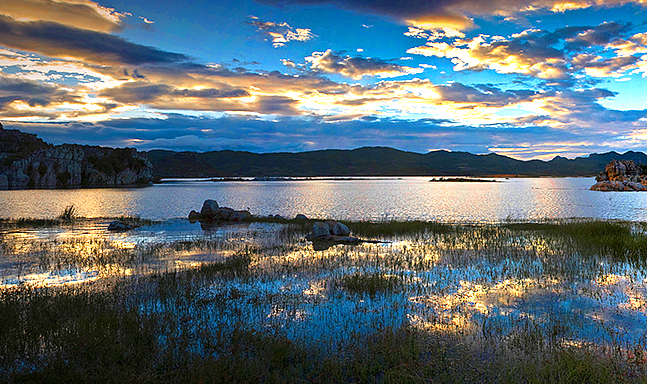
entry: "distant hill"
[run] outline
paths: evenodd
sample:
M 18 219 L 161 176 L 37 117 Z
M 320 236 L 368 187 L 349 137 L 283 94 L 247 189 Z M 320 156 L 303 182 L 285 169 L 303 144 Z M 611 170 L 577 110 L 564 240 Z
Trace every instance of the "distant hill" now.
M 252 177 L 275 176 L 298 177 L 333 176 L 492 176 L 502 175 L 517 176 L 593 176 L 604 170 L 607 163 L 614 159 L 621 160 L 633 160 L 639 163 L 647 164 L 647 157 L 644 153 L 630 151 L 623 154 L 611 152 L 570 159 L 558 156 L 549 161 L 534 160 L 522 161 L 496 154 L 478 155 L 463 152 L 433 151 L 426 154 L 422 154 L 383 147 L 365 147 L 351 150 L 325 150 L 294 153 L 271 153 L 259 154 L 250 152 L 225 150 L 201 153 L 154 150 L 146 153 L 153 166 L 154 176 L 160 178 L 187 177 Z

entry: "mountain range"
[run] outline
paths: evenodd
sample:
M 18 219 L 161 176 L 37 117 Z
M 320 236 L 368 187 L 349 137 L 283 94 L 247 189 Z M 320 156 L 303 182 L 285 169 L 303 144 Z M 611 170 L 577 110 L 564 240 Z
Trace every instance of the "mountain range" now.
M 351 150 L 325 150 L 291 153 L 259 153 L 225 150 L 200 153 L 196 152 L 177 152 L 165 150 L 153 150 L 146 153 L 153 166 L 153 173 L 156 178 L 203 177 L 263 177 L 282 176 L 287 177 L 418 176 L 513 176 L 527 177 L 550 176 L 560 177 L 573 176 L 593 176 L 604 170 L 606 165 L 612 160 L 633 160 L 638 163 L 647 164 L 647 155 L 641 152 L 629 151 L 623 154 L 612 152 L 590 155 L 573 159 L 557 156 L 550 161 L 534 160 L 523 161 L 497 154 L 477 155 L 465 152 L 454 152 L 442 150 L 422 154 L 385 147 L 363 147 Z

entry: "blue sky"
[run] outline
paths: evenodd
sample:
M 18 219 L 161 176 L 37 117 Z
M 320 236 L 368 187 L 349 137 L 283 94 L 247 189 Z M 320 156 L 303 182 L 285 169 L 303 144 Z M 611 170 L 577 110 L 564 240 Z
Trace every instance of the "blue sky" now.
M 0 0 L 0 119 L 5 127 L 35 133 L 47 141 L 137 148 L 203 151 L 227 149 L 267 152 L 386 146 L 422 153 L 439 149 L 477 153 L 499 153 L 521 159 L 582 156 L 593 152 L 647 150 L 647 4 L 629 0 L 493 0 L 486 2 L 470 0 L 376 2 L 363 0 L 284 0 L 179 2 L 171 1 Z

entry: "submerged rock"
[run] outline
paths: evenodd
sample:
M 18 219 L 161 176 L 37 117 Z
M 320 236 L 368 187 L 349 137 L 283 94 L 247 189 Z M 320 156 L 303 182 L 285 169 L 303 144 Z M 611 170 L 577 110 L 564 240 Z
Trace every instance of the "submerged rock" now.
M 123 231 L 127 231 L 133 229 L 133 227 L 128 224 L 124 223 L 120 221 L 112 221 L 108 226 L 108 230 L 118 232 Z

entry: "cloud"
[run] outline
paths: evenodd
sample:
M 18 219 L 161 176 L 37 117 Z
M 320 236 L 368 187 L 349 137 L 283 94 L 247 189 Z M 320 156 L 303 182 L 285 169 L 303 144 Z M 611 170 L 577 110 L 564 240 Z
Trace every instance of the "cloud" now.
M 629 0 L 621 2 L 617 0 L 583 0 L 579 1 L 565 0 L 521 0 L 517 1 L 505 0 L 492 0 L 488 1 L 476 0 L 449 0 L 437 1 L 415 0 L 392 1 L 352 0 L 262 0 L 263 2 L 279 6 L 298 4 L 333 4 L 340 7 L 361 12 L 387 16 L 407 24 L 424 30 L 447 29 L 457 31 L 462 31 L 476 27 L 472 17 L 477 16 L 486 16 L 511 17 L 518 14 L 523 14 L 548 11 L 561 13 L 569 10 L 596 7 L 614 6 L 620 3 L 627 3 L 644 4 L 643 0 Z
M 44 107 L 54 103 L 70 102 L 75 101 L 75 97 L 70 95 L 65 91 L 53 85 L 48 85 L 33 81 L 7 76 L 0 76 L 0 113 L 5 112 L 10 108 L 16 108 L 10 106 L 16 102 L 31 107 L 39 106 Z
M 464 103 L 477 104 L 490 107 L 495 106 L 501 107 L 522 102 L 530 101 L 537 97 L 539 93 L 535 91 L 527 90 L 511 90 L 505 91 L 490 85 L 477 85 L 473 87 L 468 86 L 455 82 L 448 85 L 438 85 L 433 88 L 437 92 L 441 100 L 456 103 Z
M 596 132 L 612 135 L 629 132 L 635 129 L 637 125 L 645 124 L 640 120 L 647 116 L 647 110 L 637 110 L 623 111 L 608 109 L 599 104 L 599 100 L 615 96 L 612 91 L 596 88 L 581 90 L 563 90 L 546 93 L 534 101 L 537 113 L 536 115 L 519 119 L 519 123 L 544 125 L 573 132 L 591 133 Z
M 319 71 L 326 73 L 333 73 L 338 74 L 358 80 L 365 76 L 378 76 L 384 78 L 401 76 L 420 73 L 424 70 L 420 68 L 414 68 L 391 63 L 377 59 L 345 56 L 347 57 L 342 57 L 333 53 L 329 48 L 326 52 L 313 52 L 313 54 L 305 59 L 309 63 L 312 70 Z
M 264 22 L 253 16 L 251 16 L 247 23 L 258 28 L 258 30 L 269 36 L 272 40 L 273 46 L 276 48 L 282 47 L 290 41 L 300 41 L 302 42 L 311 40 L 316 37 L 309 28 L 294 28 L 285 22 Z
M 201 99 L 236 98 L 251 96 L 248 91 L 241 89 L 215 89 L 211 88 L 185 89 L 177 88 L 164 84 L 153 84 L 142 82 L 129 82 L 117 87 L 107 89 L 101 92 L 99 96 L 109 97 L 114 100 L 122 103 L 147 104 L 155 103 L 160 100 L 177 100 L 178 98 Z
M 0 45 L 11 48 L 38 53 L 57 58 L 72 58 L 87 61 L 104 65 L 108 63 L 118 63 L 135 65 L 153 63 L 159 64 L 179 62 L 188 60 L 187 56 L 133 43 L 114 35 L 71 27 L 53 22 L 33 21 L 18 21 L 5 16 L 0 16 Z
M 462 124 L 449 124 L 442 120 L 426 119 L 410 120 L 375 118 L 348 121 L 328 122 L 315 118 L 285 117 L 269 120 L 246 116 L 226 116 L 217 118 L 170 115 L 164 119 L 143 119 L 115 120 L 90 123 L 32 123 L 2 122 L 9 129 L 20 129 L 26 132 L 35 133 L 45 140 L 55 144 L 70 142 L 93 145 L 124 146 L 136 147 L 141 150 L 162 149 L 181 151 L 206 151 L 228 149 L 262 152 L 299 151 L 327 149 L 350 149 L 366 146 L 386 146 L 425 154 L 431 148 L 441 148 L 479 153 L 495 152 L 525 159 L 541 157 L 551 158 L 558 154 L 570 157 L 596 152 L 641 148 L 647 141 L 647 136 L 638 132 L 632 136 L 613 135 L 603 132 L 566 132 L 549 127 L 533 126 L 516 127 L 507 125 L 473 126 Z
M 467 39 L 458 38 L 450 41 L 429 41 L 423 46 L 411 48 L 406 53 L 428 56 L 443 57 L 451 60 L 456 71 L 474 71 L 491 70 L 505 74 L 519 74 L 546 80 L 572 80 L 574 75 L 582 71 L 593 77 L 619 76 L 628 70 L 635 69 L 638 58 L 631 55 L 644 53 L 647 47 L 626 39 L 630 25 L 612 22 L 593 27 L 588 26 L 560 28 L 552 32 L 535 29 L 530 29 L 506 38 L 498 36 L 481 35 Z M 633 40 L 641 41 L 640 36 L 634 35 Z M 608 57 L 615 52 L 616 57 Z
M 252 96 L 249 91 L 240 88 L 224 87 L 220 89 L 210 88 L 200 88 L 194 89 L 178 88 L 165 84 L 152 84 L 144 82 L 130 82 L 120 86 L 103 90 L 98 96 L 127 105 L 142 105 L 163 110 L 207 111 L 216 112 L 226 112 L 235 113 L 239 112 L 263 114 L 276 114 L 285 116 L 298 115 L 304 113 L 297 109 L 298 101 L 286 96 L 276 95 L 258 95 Z
M 565 79 L 569 77 L 566 59 L 563 52 L 550 46 L 544 40 L 540 34 L 545 35 L 544 31 L 528 31 L 516 36 L 509 40 L 492 40 L 489 36 L 481 35 L 476 38 L 455 40 L 452 45 L 445 42 L 429 42 L 424 46 L 410 48 L 406 53 L 430 56 L 445 57 L 451 59 L 455 65 L 453 70 L 460 71 L 467 70 L 478 71 L 486 69 L 491 69 L 501 73 L 516 73 L 546 79 Z
M 86 118 L 93 116 L 105 115 L 117 107 L 117 103 L 89 98 L 86 94 L 67 88 L 63 88 L 55 85 L 24 79 L 14 76 L 0 75 L 0 118 L 29 121 L 38 120 L 54 120 L 63 117 L 67 119 Z
M 0 15 L 6 16 L 23 21 L 46 21 L 59 23 L 73 27 L 101 32 L 110 32 L 117 31 L 121 29 L 122 20 L 126 14 L 118 13 L 113 9 L 102 6 L 90 0 L 11 0 L 2 2 L 2 7 L 0 7 Z

